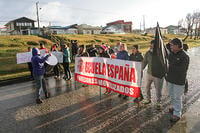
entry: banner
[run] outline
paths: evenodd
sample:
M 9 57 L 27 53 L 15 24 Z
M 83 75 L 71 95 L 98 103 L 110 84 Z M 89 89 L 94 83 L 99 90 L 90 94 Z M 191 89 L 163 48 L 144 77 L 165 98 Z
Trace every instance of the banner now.
M 32 52 L 25 52 L 23 53 L 17 53 L 16 56 L 17 60 L 17 64 L 19 64 L 31 62 L 32 54 Z M 55 55 L 59 63 L 63 63 L 63 53 L 61 52 L 52 52 L 53 55 Z M 40 54 L 43 58 L 46 54 L 46 51 L 44 50 L 40 50 Z
M 75 60 L 75 80 L 76 80 L 82 83 L 90 85 L 96 85 L 107 88 L 115 92 L 126 95 L 128 96 L 137 98 L 140 94 L 141 80 L 141 75 L 142 69 L 141 62 L 137 62 L 121 60 L 97 57 L 76 57 Z
M 32 54 L 31 52 L 25 52 L 23 53 L 17 53 L 16 57 L 17 59 L 17 64 L 19 64 L 31 62 Z

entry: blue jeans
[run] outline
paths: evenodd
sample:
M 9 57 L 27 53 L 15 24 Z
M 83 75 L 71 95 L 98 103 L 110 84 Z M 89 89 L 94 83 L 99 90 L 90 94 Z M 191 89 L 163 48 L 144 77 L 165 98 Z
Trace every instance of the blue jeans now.
M 43 75 L 36 75 L 38 76 L 34 76 L 34 78 L 36 82 L 36 99 L 39 99 L 40 97 L 40 90 L 41 86 L 42 86 L 44 94 L 45 93 L 46 94 L 47 93 L 46 84 L 45 80 Z
M 169 95 L 171 99 L 173 105 L 174 111 L 173 110 L 173 115 L 180 117 L 181 117 L 182 111 L 182 97 L 184 93 L 184 85 L 178 85 L 168 82 L 168 85 Z

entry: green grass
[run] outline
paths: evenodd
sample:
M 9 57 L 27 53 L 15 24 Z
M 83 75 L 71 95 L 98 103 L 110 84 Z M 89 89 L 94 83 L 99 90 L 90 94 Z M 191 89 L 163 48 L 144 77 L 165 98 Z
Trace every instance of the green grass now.
M 4 80 L 29 75 L 28 69 L 27 68 L 27 64 L 16 64 L 16 53 L 21 52 L 25 52 L 27 51 L 27 47 L 31 46 L 35 47 L 39 47 L 39 41 L 43 40 L 47 42 L 47 48 L 49 49 L 53 43 L 51 41 L 35 36 L 0 36 L 0 80 Z M 56 35 L 59 37 L 64 39 L 65 40 L 78 40 L 79 44 L 84 44 L 89 45 L 92 43 L 96 43 L 94 44 L 100 45 L 103 43 L 109 44 L 112 48 L 115 46 L 117 42 L 121 42 L 126 43 L 128 47 L 128 50 L 130 53 L 132 45 L 137 44 L 139 45 L 140 49 L 141 52 L 144 53 L 148 50 L 149 46 L 151 40 L 154 39 L 154 35 L 150 35 L 144 36 L 137 34 L 126 34 L 124 35 L 108 34 L 106 35 Z M 200 40 L 193 40 L 189 39 L 185 42 L 189 45 L 190 49 L 191 47 L 200 46 Z M 163 36 L 165 44 L 170 39 L 172 39 L 176 37 L 183 39 L 185 37 L 182 35 L 165 35 Z M 71 64 L 72 66 L 75 64 Z

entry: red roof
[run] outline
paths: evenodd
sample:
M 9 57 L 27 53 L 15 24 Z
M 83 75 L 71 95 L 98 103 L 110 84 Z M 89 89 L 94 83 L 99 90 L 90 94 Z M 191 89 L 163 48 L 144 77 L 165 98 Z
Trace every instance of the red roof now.
M 112 22 L 106 24 L 109 25 L 122 24 L 131 24 L 132 26 L 132 22 L 130 21 L 126 22 L 123 20 L 119 20 Z

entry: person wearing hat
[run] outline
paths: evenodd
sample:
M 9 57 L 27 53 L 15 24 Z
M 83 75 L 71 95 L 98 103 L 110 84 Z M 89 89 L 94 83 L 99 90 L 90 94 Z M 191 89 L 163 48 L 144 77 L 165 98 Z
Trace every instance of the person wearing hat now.
M 162 65 L 158 55 L 152 50 L 154 50 L 155 40 L 152 40 L 150 43 L 150 48 L 146 53 L 144 57 L 143 64 L 142 63 L 143 67 L 144 70 L 147 65 L 148 67 L 145 81 L 145 85 L 146 97 L 147 95 L 145 102 L 144 100 L 144 104 L 150 104 L 151 102 L 151 85 L 153 82 L 155 87 L 156 93 L 156 101 L 157 99 L 156 105 L 158 109 L 160 109 L 161 103 L 162 92 L 163 82 L 165 74 L 163 68 L 162 70 Z
M 130 62 L 131 61 L 142 62 L 143 61 L 143 57 L 141 53 L 140 53 L 138 49 L 138 45 L 133 45 L 132 49 L 132 53 L 129 57 Z M 140 96 L 138 100 L 138 98 L 134 99 L 135 104 L 136 103 L 143 100 L 143 97 L 141 89 L 140 91 Z
M 172 51 L 169 56 L 169 63 L 167 75 L 166 79 L 167 81 L 169 93 L 173 107 L 169 109 L 170 113 L 172 113 L 172 118 L 169 120 L 176 123 L 180 118 L 182 114 L 182 97 L 184 93 L 184 89 L 186 81 L 186 77 L 189 64 L 189 57 L 185 51 L 183 49 L 183 44 L 181 40 L 177 38 L 175 38 L 171 41 L 170 45 L 171 51 Z

